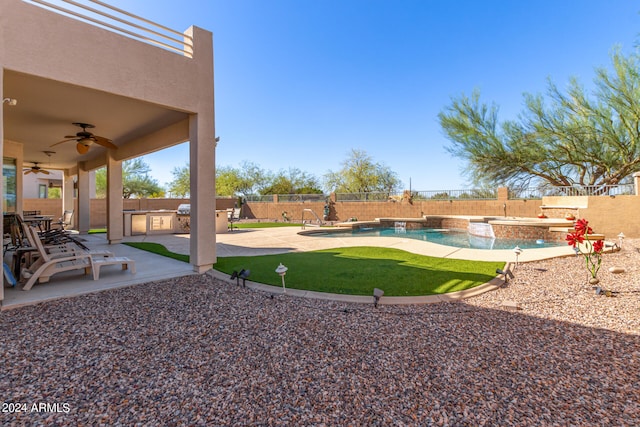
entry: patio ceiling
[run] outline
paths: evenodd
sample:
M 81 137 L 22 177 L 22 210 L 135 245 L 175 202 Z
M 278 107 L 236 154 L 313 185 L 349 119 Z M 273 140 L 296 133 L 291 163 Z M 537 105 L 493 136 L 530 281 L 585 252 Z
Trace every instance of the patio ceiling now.
M 71 123 L 76 122 L 92 124 L 96 127 L 88 130 L 94 134 L 110 139 L 118 147 L 136 143 L 136 139 L 167 127 L 188 118 L 187 113 L 117 95 L 38 77 L 4 69 L 4 98 L 13 98 L 18 101 L 16 106 L 4 105 L 4 139 L 24 144 L 24 162 L 41 162 L 43 168 L 60 169 L 69 169 L 76 166 L 77 162 L 104 158 L 106 149 L 94 143 L 86 154 L 80 155 L 76 150 L 76 143 L 72 141 L 51 147 L 55 143 L 64 140 L 66 135 L 73 135 L 82 130 Z M 55 151 L 49 158 L 43 151 Z M 128 154 L 139 150 L 127 150 Z M 145 153 L 141 146 L 140 154 Z

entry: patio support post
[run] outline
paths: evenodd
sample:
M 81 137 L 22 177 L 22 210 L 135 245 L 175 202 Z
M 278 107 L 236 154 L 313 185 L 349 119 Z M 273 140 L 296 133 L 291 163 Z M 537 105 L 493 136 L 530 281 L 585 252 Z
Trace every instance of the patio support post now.
M 123 236 L 123 188 L 122 165 L 122 161 L 114 160 L 112 151 L 108 151 L 106 158 L 107 168 L 107 239 L 110 244 L 121 243 Z
M 0 154 L 3 154 L 4 158 L 4 111 L 3 113 L 4 105 L 3 101 L 0 105 Z M 0 62 L 0 99 L 3 99 L 4 76 L 2 62 Z M 0 279 L 0 301 L 4 300 L 4 274 Z M 4 195 L 4 179 L 0 179 L 0 194 Z M 4 237 L 5 230 L 2 230 Z M 7 232 L 10 230 L 6 230 Z
M 201 129 L 206 126 L 202 122 L 211 123 L 207 120 L 202 120 L 200 116 L 192 115 L 190 119 L 190 183 L 191 205 L 190 234 L 190 257 L 194 270 L 200 274 L 209 270 L 216 261 L 215 250 L 215 212 L 216 208 L 215 187 L 215 144 L 212 130 Z
M 87 234 L 90 227 L 90 186 L 89 171 L 86 170 L 84 162 L 79 162 L 77 167 L 78 173 L 78 201 L 77 218 L 78 230 L 80 234 Z
M 216 214 L 215 175 L 215 125 L 213 71 L 213 38 L 211 32 L 195 27 L 190 27 L 185 33 L 192 36 L 194 41 L 193 61 L 197 63 L 199 70 L 197 81 L 192 82 L 199 90 L 196 113 L 189 115 L 190 166 L 190 194 L 191 202 L 190 237 L 190 260 L 194 270 L 199 273 L 203 273 L 210 269 L 216 261 L 216 249 L 215 218 Z
M 66 170 L 63 173 L 62 203 L 62 212 L 60 212 L 60 217 L 62 217 L 65 210 L 73 210 L 74 214 L 72 218 L 72 223 L 71 228 L 76 229 L 77 218 L 77 214 L 75 213 L 74 198 L 74 183 L 73 176 L 69 175 Z

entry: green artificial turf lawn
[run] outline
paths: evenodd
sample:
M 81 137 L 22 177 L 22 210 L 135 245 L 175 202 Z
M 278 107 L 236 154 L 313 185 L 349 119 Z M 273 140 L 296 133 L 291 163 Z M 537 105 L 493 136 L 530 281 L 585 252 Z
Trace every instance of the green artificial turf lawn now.
M 139 249 L 178 260 L 188 263 L 190 258 L 189 255 L 180 254 L 172 252 L 166 249 L 163 245 L 155 243 L 147 242 L 124 242 L 123 244 Z
M 384 290 L 386 296 L 411 296 L 441 294 L 472 288 L 489 281 L 495 277 L 497 268 L 503 268 L 504 263 L 445 259 L 414 254 L 396 249 L 373 247 L 348 247 L 308 252 L 246 257 L 220 257 L 214 268 L 228 274 L 243 269 L 251 270 L 249 280 L 281 287 L 281 277 L 274 271 L 281 262 L 289 269 L 285 277 L 286 286 L 290 288 L 342 294 L 361 295 L 372 295 L 374 287 Z

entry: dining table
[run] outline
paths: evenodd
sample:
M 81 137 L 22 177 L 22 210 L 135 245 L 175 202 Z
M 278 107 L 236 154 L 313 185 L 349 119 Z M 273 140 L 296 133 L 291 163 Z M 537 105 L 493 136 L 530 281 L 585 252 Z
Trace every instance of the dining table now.
M 32 226 L 36 226 L 41 231 L 50 231 L 52 222 L 54 217 L 50 215 L 32 215 L 23 217 L 23 221 L 28 224 Z

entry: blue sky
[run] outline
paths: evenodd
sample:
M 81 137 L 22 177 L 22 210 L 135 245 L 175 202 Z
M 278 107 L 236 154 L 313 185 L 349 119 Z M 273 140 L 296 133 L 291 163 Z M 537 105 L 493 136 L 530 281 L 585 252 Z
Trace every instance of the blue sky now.
M 338 170 L 352 148 L 365 150 L 375 160 L 397 172 L 405 187 L 417 190 L 465 189 L 474 185 L 460 173 L 465 164 L 444 150 L 449 143 L 438 124 L 437 115 L 455 97 L 480 89 L 484 101 L 500 106 L 500 119 L 515 119 L 523 106 L 523 93 L 544 93 L 549 77 L 562 88 L 575 75 L 589 89 L 597 66 L 609 67 L 611 50 L 616 44 L 629 53 L 640 39 L 640 3 L 628 0 L 539 0 L 533 1 L 457 0 L 107 0 L 111 4 L 182 32 L 192 24 L 214 32 L 215 66 L 216 132 L 221 138 L 216 155 L 217 166 L 237 166 L 245 159 L 273 172 L 295 167 L 321 177 L 330 170 Z M 184 144 L 146 157 L 154 176 L 162 185 L 172 180 L 171 169 L 188 162 L 188 146 Z

